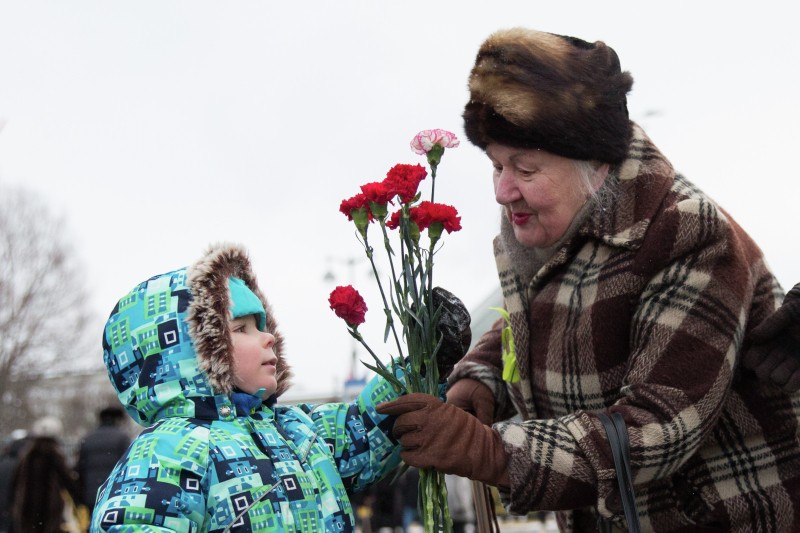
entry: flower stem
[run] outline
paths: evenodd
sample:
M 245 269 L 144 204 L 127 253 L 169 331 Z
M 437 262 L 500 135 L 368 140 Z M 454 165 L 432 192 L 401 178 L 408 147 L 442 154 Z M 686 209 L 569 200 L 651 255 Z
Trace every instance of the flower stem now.
M 437 165 L 432 163 L 431 164 L 431 197 L 430 202 L 434 202 L 435 185 L 436 175 Z
M 393 334 L 398 351 L 399 357 L 403 358 L 403 352 L 393 320 L 391 320 L 391 309 L 388 303 L 383 286 L 380 279 L 374 259 L 371 247 L 367 254 L 369 260 L 380 292 L 385 312 Z M 389 256 L 389 261 L 392 273 L 392 277 L 394 280 L 394 265 L 391 259 L 391 248 L 389 245 L 388 235 L 384 224 L 382 221 L 380 224 L 384 238 L 384 244 Z
M 430 469 L 420 469 L 420 489 L 419 493 L 420 497 L 419 507 L 422 514 L 423 524 L 425 533 L 452 533 L 452 520 L 447 502 L 447 489 L 443 473 Z

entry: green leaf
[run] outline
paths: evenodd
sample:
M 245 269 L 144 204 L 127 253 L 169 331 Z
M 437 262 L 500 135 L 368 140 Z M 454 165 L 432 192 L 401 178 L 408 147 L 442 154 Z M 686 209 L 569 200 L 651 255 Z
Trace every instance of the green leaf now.
M 386 311 L 387 319 L 384 334 L 383 341 L 385 344 L 387 340 L 391 331 L 392 326 L 393 322 L 391 314 L 388 310 L 384 310 Z
M 493 310 L 499 312 L 508 324 L 510 321 L 510 315 L 506 309 L 498 307 L 491 307 L 488 309 Z
M 518 368 L 518 363 L 513 334 L 510 324 L 510 315 L 507 310 L 500 308 L 492 307 L 491 309 L 499 312 L 503 317 L 506 324 L 501 333 L 502 355 L 503 366 L 502 375 L 503 380 L 509 383 L 516 383 L 520 381 L 520 376 Z
M 363 365 L 377 374 L 392 385 L 393 387 L 398 393 L 402 393 L 404 391 L 404 387 L 402 383 L 390 372 L 369 364 L 363 361 L 360 361 Z

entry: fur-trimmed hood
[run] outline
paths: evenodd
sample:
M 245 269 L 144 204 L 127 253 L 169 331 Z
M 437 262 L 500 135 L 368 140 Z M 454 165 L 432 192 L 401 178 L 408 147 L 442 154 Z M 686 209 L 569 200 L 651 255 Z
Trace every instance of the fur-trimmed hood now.
M 137 422 L 147 425 L 170 415 L 214 419 L 228 416 L 235 411 L 230 397 L 233 387 L 232 341 L 228 329 L 231 305 L 228 278 L 241 278 L 262 302 L 267 315 L 267 328 L 276 338 L 274 349 L 277 359 L 278 396 L 288 389 L 291 371 L 283 355 L 283 340 L 270 305 L 258 287 L 247 252 L 238 245 L 224 243 L 211 246 L 203 256 L 191 266 L 155 276 L 139 284 L 120 300 L 112 311 L 104 329 L 103 341 L 104 359 L 111 380 L 123 405 Z

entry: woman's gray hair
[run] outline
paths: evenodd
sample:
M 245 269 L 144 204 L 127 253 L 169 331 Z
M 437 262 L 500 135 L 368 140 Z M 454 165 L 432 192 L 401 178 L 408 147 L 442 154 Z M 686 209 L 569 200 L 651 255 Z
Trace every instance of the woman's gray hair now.
M 594 178 L 600 167 L 594 162 L 583 160 L 571 160 L 578 177 L 580 191 L 588 198 L 594 198 L 604 204 L 607 201 L 611 201 L 616 195 L 616 182 L 610 169 L 608 174 L 602 185 L 597 189 Z

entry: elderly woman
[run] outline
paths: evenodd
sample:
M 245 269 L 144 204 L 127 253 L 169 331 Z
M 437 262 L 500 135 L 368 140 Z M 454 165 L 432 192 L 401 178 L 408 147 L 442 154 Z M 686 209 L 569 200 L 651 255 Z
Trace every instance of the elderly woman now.
M 800 441 L 797 434 L 800 397 L 764 381 L 739 364 L 741 352 L 752 341 L 754 328 L 777 310 L 784 294 L 756 244 L 730 216 L 672 166 L 640 127 L 629 120 L 625 98 L 633 81 L 609 46 L 521 28 L 495 32 L 480 47 L 469 81 L 470 97 L 463 115 L 467 138 L 485 152 L 492 164 L 496 201 L 502 205 L 501 230 L 493 245 L 508 321 L 499 320 L 453 371 L 448 401 L 477 414 L 477 418 L 433 398 L 410 394 L 378 409 L 396 415 L 395 432 L 404 446 L 403 458 L 416 467 L 428 467 L 497 485 L 508 511 L 518 514 L 555 509 L 562 531 L 591 531 L 600 524 L 625 527 L 610 444 L 598 414 L 621 413 L 628 429 L 633 482 L 643 531 L 800 531 Z M 764 377 L 780 365 L 771 364 Z

